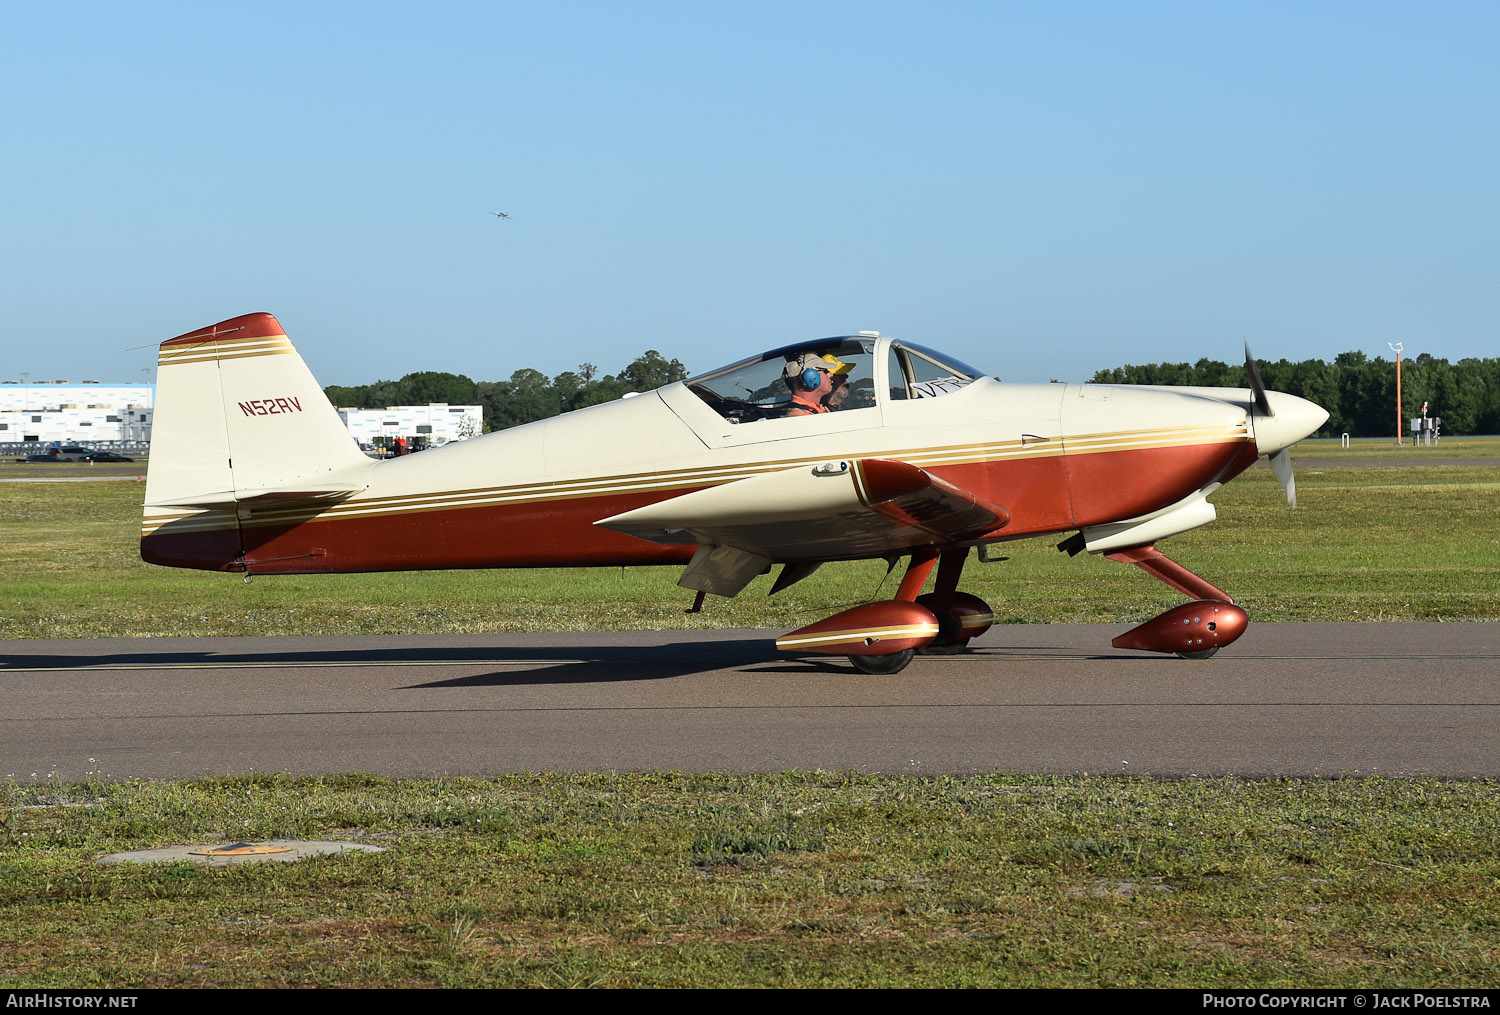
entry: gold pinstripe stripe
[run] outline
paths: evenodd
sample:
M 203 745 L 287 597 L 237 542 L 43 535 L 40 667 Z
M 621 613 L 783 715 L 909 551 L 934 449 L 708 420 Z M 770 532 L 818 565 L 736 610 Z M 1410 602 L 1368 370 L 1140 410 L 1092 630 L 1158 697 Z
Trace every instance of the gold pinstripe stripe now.
M 142 537 L 146 536 L 167 525 L 172 525 L 175 533 L 194 533 L 229 530 L 233 531 L 237 526 L 236 516 L 234 512 L 220 509 L 209 509 L 202 511 L 176 511 L 164 514 L 148 514 L 143 518 Z
M 1243 430 L 1248 426 L 1244 420 L 1231 424 L 1186 424 L 1163 427 L 1153 427 L 1137 429 L 1067 435 L 1064 439 L 1069 441 L 1128 436 L 1136 436 L 1176 432 L 1186 433 L 1201 432 L 1208 433 L 1229 430 Z
M 197 354 L 213 348 L 250 347 L 261 345 L 290 344 L 286 334 L 268 334 L 259 336 L 241 336 L 229 335 L 206 338 L 200 341 L 170 348 L 162 347 L 161 354 L 167 356 L 180 356 Z
M 877 641 L 901 638 L 923 637 L 938 633 L 939 625 L 935 622 L 922 622 L 918 624 L 852 629 L 803 635 L 788 635 L 777 638 L 777 649 L 784 649 L 816 645 L 837 644 L 868 639 Z
M 175 366 L 238 360 L 270 356 L 291 355 L 296 355 L 295 349 L 289 348 L 271 348 L 256 351 L 230 352 L 189 357 L 182 357 L 169 360 L 164 359 L 159 361 L 159 366 Z
M 828 460 L 827 456 L 760 462 L 738 466 L 627 474 L 610 477 L 555 481 L 503 487 L 488 487 L 428 493 L 354 499 L 330 508 L 335 513 L 359 513 L 396 508 L 437 506 L 465 502 L 499 503 L 533 499 L 559 499 L 566 496 L 588 496 L 670 487 L 719 484 L 794 467 L 815 465 Z M 865 457 L 887 457 L 915 465 L 955 464 L 969 460 L 992 460 L 1006 456 L 1001 448 L 1020 446 L 1019 441 L 987 445 L 979 444 L 893 452 Z M 1075 452 L 1086 453 L 1102 450 L 1242 441 L 1248 438 L 1242 433 L 1221 433 L 1184 442 L 1179 436 L 1163 436 L 1154 440 L 1119 440 Z M 1056 457 L 1060 449 L 1037 451 L 1028 449 L 1024 457 Z M 856 464 L 854 474 L 857 487 L 864 488 L 862 469 Z
M 1151 441 L 1138 440 L 1134 441 L 1098 442 L 1084 448 L 1069 448 L 1064 451 L 1064 455 L 1071 457 L 1108 451 L 1127 450 L 1138 450 L 1230 443 L 1241 443 L 1247 441 L 1248 437 L 1234 436 L 1196 438 L 1188 441 L 1169 438 Z
M 286 338 L 285 332 L 251 336 L 239 334 L 246 328 L 242 326 L 220 332 L 207 331 L 193 336 L 185 336 L 193 341 L 180 341 L 173 349 L 188 349 L 194 346 L 215 342 L 221 344 L 265 341 Z
M 367 498 L 357 497 L 327 506 L 259 509 L 240 524 L 254 526 L 291 524 L 552 500 L 578 499 L 642 491 L 714 486 L 789 468 L 814 465 L 828 460 L 828 455 L 808 458 L 775 460 L 727 467 L 706 467 L 581 479 Z M 1039 449 L 1020 441 L 988 442 L 884 453 L 867 457 L 887 457 L 920 467 L 928 467 L 989 461 L 1006 461 L 1119 451 L 1250 441 L 1248 430 L 1241 424 L 1224 427 L 1171 427 L 1071 436 L 1047 443 L 1060 446 Z M 180 523 L 198 513 L 177 511 L 148 511 L 143 518 L 143 535 L 172 522 L 177 532 L 202 531 L 220 528 L 235 515 L 216 511 L 222 520 L 203 516 L 196 522 Z M 855 459 L 853 479 L 862 503 L 869 504 L 862 472 Z
M 852 464 L 852 479 L 857 499 L 861 506 L 868 508 L 870 505 L 870 501 L 867 484 L 865 479 L 862 461 L 856 459 Z
M 295 349 L 285 335 L 275 335 L 250 338 L 213 339 L 179 349 L 163 349 L 159 354 L 159 366 L 249 358 L 268 355 L 284 355 L 295 354 Z

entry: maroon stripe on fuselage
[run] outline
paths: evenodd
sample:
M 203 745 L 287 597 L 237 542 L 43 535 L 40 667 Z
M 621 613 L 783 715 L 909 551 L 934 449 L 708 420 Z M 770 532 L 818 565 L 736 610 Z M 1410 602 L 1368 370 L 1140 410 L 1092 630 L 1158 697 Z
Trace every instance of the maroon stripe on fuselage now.
M 684 563 L 692 556 L 693 545 L 664 546 L 593 525 L 596 520 L 700 489 L 687 488 L 399 513 L 341 516 L 335 512 L 305 523 L 279 526 L 247 524 L 242 529 L 245 564 L 254 573 L 307 573 L 515 567 L 656 565 Z M 930 471 L 957 486 L 1009 508 L 1012 521 L 993 535 L 1012 538 L 1054 532 L 1138 516 L 1176 502 L 1211 482 L 1224 482 L 1255 462 L 1255 445 L 1242 442 L 1197 445 L 933 467 Z M 175 533 L 169 523 L 142 539 L 142 556 L 151 563 L 219 570 L 242 570 L 237 560 L 239 538 L 234 532 Z
M 144 562 L 157 565 L 205 570 L 240 570 L 234 564 L 241 554 L 239 532 L 233 528 L 193 532 L 176 532 L 169 524 L 142 538 L 140 552 Z
M 293 526 L 245 526 L 242 530 L 248 569 L 260 573 L 290 573 L 517 567 L 649 565 L 687 562 L 695 546 L 667 547 L 593 525 L 596 520 L 659 500 L 660 493 L 640 493 L 339 518 Z
M 1254 463 L 1257 454 L 1253 442 L 1238 441 L 1065 456 L 1069 487 L 1072 493 L 1073 516 L 1070 528 L 1096 525 L 1140 516 L 1174 503 L 1214 482 L 1225 483 Z
M 932 474 L 961 489 L 1006 508 L 1011 520 L 995 533 L 1007 538 L 1056 531 L 1071 527 L 1071 506 L 1063 456 L 1055 456 L 925 467 Z

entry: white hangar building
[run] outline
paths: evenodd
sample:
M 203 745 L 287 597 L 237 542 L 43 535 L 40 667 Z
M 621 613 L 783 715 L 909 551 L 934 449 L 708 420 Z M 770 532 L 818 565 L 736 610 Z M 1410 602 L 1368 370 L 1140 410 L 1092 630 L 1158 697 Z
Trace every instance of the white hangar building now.
M 69 382 L 26 382 L 4 381 L 0 386 L 0 443 L 35 443 L 41 445 L 56 443 L 73 443 L 97 446 L 121 443 L 139 445 L 149 442 L 154 401 L 154 384 L 103 384 L 97 381 Z
M 0 381 L 0 445 L 34 445 L 39 448 L 54 444 L 78 444 L 102 449 L 127 445 L 142 449 L 150 442 L 155 390 L 153 384 L 105 384 L 95 381 L 16 382 Z M 382 409 L 339 408 L 338 414 L 361 447 L 387 446 L 397 436 L 404 436 L 409 443 L 434 446 L 482 433 L 483 406 L 436 403 L 425 406 L 395 406 Z M 7 454 L 22 449 L 7 447 Z
M 412 442 L 420 438 L 431 447 L 479 435 L 482 431 L 482 405 L 457 406 L 444 403 L 434 403 L 426 406 L 393 406 L 381 409 L 338 408 L 338 414 L 358 444 L 365 449 L 385 445 L 399 435 Z

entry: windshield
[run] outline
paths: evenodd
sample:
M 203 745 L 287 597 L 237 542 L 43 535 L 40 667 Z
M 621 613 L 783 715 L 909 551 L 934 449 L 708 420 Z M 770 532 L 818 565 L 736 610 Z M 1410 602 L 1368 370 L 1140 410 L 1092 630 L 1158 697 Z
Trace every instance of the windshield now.
M 689 389 L 730 423 L 744 423 L 874 407 L 874 340 L 862 338 L 831 338 L 789 346 L 684 382 Z
M 904 342 L 893 342 L 890 349 L 888 365 L 890 396 L 893 400 L 939 397 L 960 390 L 982 376 L 982 372 L 961 362 L 921 346 Z

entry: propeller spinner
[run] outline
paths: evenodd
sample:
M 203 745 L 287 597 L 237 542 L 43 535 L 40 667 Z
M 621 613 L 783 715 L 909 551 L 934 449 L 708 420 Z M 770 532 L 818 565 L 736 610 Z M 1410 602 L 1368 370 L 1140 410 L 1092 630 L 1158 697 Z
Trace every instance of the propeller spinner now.
M 1328 419 L 1328 412 L 1310 401 L 1281 392 L 1268 392 L 1265 388 L 1257 366 L 1246 342 L 1246 372 L 1254 398 L 1253 423 L 1257 452 L 1268 457 L 1271 468 L 1285 491 L 1289 505 L 1295 508 L 1296 500 L 1295 483 L 1289 450 L 1291 446 L 1312 433 Z

